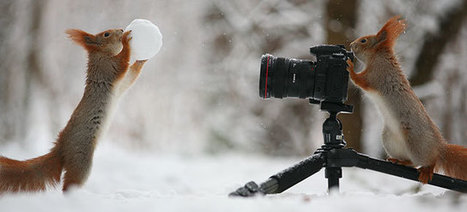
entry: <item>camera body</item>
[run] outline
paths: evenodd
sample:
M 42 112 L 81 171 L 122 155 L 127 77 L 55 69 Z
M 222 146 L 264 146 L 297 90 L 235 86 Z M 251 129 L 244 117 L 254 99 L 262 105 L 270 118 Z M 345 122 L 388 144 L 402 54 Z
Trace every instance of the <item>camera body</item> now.
M 353 60 L 353 53 L 346 50 L 344 46 L 340 45 L 319 45 L 310 48 L 310 53 L 316 56 L 316 61 L 287 58 L 275 57 L 269 54 L 263 55 L 261 59 L 261 67 L 259 85 L 259 97 L 268 98 L 272 97 L 279 98 L 289 97 L 310 98 L 310 102 L 317 103 L 324 101 L 328 102 L 343 103 L 347 98 L 347 93 L 349 74 L 347 70 L 347 59 Z

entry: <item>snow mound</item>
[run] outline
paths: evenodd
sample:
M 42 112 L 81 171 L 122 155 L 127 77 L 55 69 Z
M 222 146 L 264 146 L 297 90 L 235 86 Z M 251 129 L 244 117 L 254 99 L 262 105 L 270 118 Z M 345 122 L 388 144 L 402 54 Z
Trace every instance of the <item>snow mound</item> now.
M 132 39 L 130 40 L 130 44 L 132 48 L 131 54 L 131 58 L 135 60 L 146 60 L 151 58 L 158 53 L 162 45 L 162 35 L 158 27 L 150 21 L 145 19 L 135 19 L 126 27 L 125 31 L 131 30 Z

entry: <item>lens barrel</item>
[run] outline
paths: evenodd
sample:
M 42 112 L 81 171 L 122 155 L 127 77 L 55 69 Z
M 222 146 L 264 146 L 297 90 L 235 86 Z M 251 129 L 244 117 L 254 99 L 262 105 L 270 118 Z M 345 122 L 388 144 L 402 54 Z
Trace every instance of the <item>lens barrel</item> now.
M 313 61 L 289 58 L 275 57 L 269 54 L 264 54 L 261 59 L 261 66 L 259 88 L 259 95 L 263 98 L 268 98 L 272 97 L 277 98 L 292 97 L 307 98 L 313 93 L 314 77 L 313 67 L 314 65 Z

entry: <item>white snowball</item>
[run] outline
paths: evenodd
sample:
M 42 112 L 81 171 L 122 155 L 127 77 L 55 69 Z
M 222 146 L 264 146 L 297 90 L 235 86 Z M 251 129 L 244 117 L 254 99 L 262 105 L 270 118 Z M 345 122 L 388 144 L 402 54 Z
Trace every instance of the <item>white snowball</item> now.
M 142 19 L 135 19 L 126 27 L 125 31 L 132 30 L 131 34 L 132 38 L 130 41 L 131 51 L 131 56 L 132 60 L 146 60 L 151 58 L 158 53 L 162 45 L 162 35 L 158 27 L 148 20 Z

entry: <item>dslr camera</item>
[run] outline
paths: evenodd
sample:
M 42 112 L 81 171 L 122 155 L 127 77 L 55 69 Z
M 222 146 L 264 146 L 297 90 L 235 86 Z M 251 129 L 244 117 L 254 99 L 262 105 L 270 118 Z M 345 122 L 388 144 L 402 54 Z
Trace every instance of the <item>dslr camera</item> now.
M 261 65 L 259 85 L 259 95 L 263 98 L 268 98 L 272 97 L 279 98 L 289 97 L 310 98 L 311 103 L 329 102 L 334 103 L 343 103 L 347 98 L 347 92 L 349 75 L 346 61 L 350 58 L 353 62 L 353 52 L 347 51 L 343 45 L 318 45 L 310 48 L 310 53 L 316 56 L 316 61 L 297 59 L 291 58 L 275 57 L 269 54 L 263 55 L 261 59 Z

